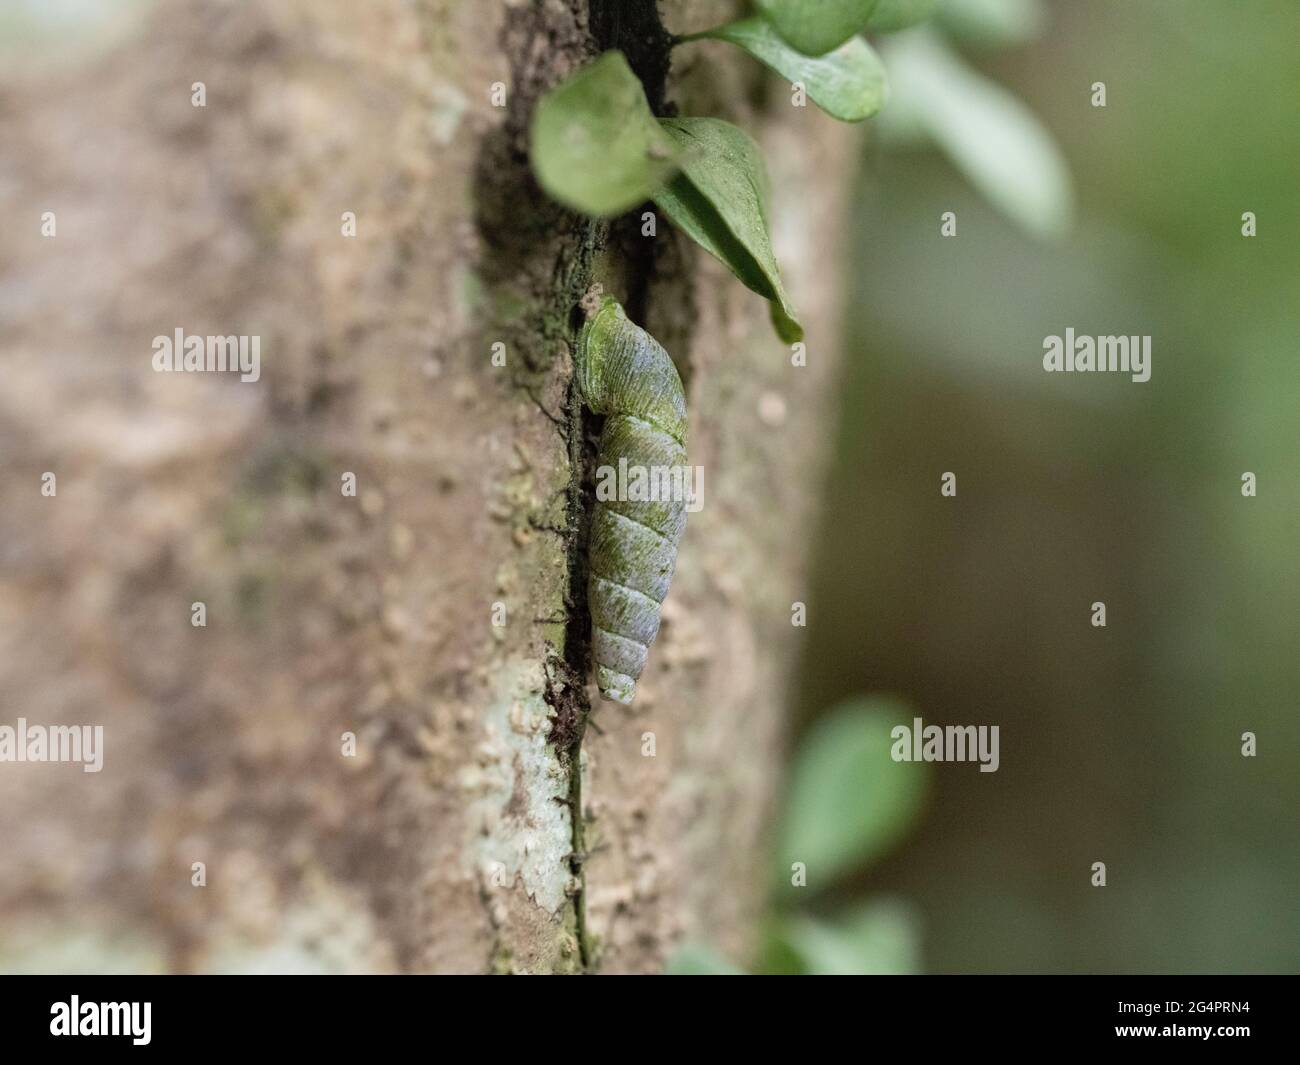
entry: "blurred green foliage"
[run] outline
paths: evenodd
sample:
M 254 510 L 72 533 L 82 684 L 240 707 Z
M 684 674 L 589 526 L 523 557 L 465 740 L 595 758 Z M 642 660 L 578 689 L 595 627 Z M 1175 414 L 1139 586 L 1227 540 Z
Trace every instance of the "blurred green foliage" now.
M 963 59 L 1030 105 L 1056 137 L 1074 178 L 1076 224 L 1065 240 L 1043 245 L 1008 223 L 938 153 L 874 144 L 863 171 L 847 278 L 849 362 L 800 687 L 804 720 L 857 691 L 897 691 L 927 722 L 1000 724 L 1002 767 L 990 775 L 937 766 L 923 829 L 839 890 L 903 895 L 925 919 L 925 968 L 939 971 L 1294 972 L 1300 961 L 1300 550 L 1300 359 L 1299 143 L 1293 135 L 1300 92 L 1300 5 L 1273 0 L 1234 5 L 1230 20 L 1213 0 L 1048 3 L 1038 38 Z M 1153 380 L 1042 373 L 1042 339 L 1069 326 L 1087 334 L 1139 333 L 1153 336 Z M 1108 603 L 1108 628 L 1091 629 L 1087 612 L 1096 599 Z M 1108 887 L 1090 886 L 1090 863 L 1107 862 Z M 942 472 L 957 472 L 958 496 L 940 497 Z M 1242 758 L 1241 733 L 1258 734 L 1259 756 Z M 1257 473 L 1259 497 L 1242 497 L 1240 475 Z M 958 216 L 956 237 L 939 236 L 943 211 Z M 1242 236 L 1242 212 L 1258 215 L 1258 237 Z M 1091 106 L 1092 84 L 1106 83 L 1107 107 Z M 936 19 L 951 29 L 952 3 Z
M 1040 37 L 1047 25 L 1048 15 L 1044 0 L 945 0 L 936 13 L 936 25 L 964 46 L 1003 48 L 1024 44 Z
M 896 147 L 933 144 L 941 148 L 987 200 L 1033 235 L 1057 239 L 1069 230 L 1074 210 L 1072 180 L 1058 144 L 1032 111 L 1016 96 L 969 66 L 952 48 L 946 36 L 931 27 L 921 27 L 881 43 L 891 78 L 892 98 L 879 126 L 882 137 Z M 964 43 L 1023 43 L 1042 28 L 1041 8 L 1034 4 L 1012 3 L 1007 0 L 950 0 L 938 25 L 947 28 L 949 35 Z
M 814 724 L 802 741 L 791 766 L 773 857 L 775 881 L 756 972 L 774 974 L 891 974 L 917 971 L 920 960 L 920 923 L 915 908 L 897 899 L 845 902 L 834 894 L 850 874 L 881 857 L 916 825 L 923 803 L 929 767 L 924 763 L 902 763 L 891 760 L 891 729 L 912 719 L 911 709 L 893 700 L 859 698 L 832 708 Z M 668 973 L 679 975 L 736 973 L 734 964 L 705 944 L 686 943 L 669 962 Z
M 920 23 L 930 18 L 936 11 L 941 0 L 879 0 L 867 25 L 869 32 L 894 32 Z
M 924 790 L 923 766 L 891 760 L 891 728 L 912 721 L 908 708 L 882 700 L 856 700 L 833 709 L 818 720 L 796 752 L 777 837 L 776 870 L 778 883 L 789 884 L 791 862 L 800 862 L 807 867 L 810 891 L 825 887 L 837 877 L 885 852 L 914 823 Z

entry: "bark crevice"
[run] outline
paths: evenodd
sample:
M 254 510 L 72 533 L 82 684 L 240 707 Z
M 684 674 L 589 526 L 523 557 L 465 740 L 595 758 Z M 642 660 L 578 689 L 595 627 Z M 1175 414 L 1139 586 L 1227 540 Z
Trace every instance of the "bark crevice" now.
M 590 940 L 585 913 L 586 879 L 586 841 L 582 787 L 582 743 L 592 710 L 587 681 L 591 671 L 591 619 L 587 601 L 589 532 L 595 503 L 594 486 L 600 419 L 585 408 L 575 379 L 570 379 L 566 404 L 570 469 L 567 622 L 565 632 L 563 664 L 565 679 L 563 686 L 552 685 L 547 701 L 557 710 L 552 735 L 569 772 L 573 839 L 570 867 L 574 885 L 575 918 L 583 971 L 589 971 L 596 963 L 596 945 Z M 591 0 L 589 18 L 591 37 L 597 53 L 616 48 L 623 51 L 642 83 L 653 112 L 662 114 L 671 43 L 653 0 Z M 611 235 L 624 229 L 617 220 L 613 223 L 589 221 L 588 249 L 613 245 L 629 300 L 635 295 L 638 314 L 643 315 L 654 258 L 653 246 L 611 240 Z M 581 324 L 582 312 L 574 313 L 587 287 L 564 286 L 568 302 L 571 351 Z M 592 280 L 595 255 L 585 260 L 578 276 Z
M 479 273 L 498 305 L 531 307 L 524 316 L 490 312 L 488 327 L 518 358 L 511 361 L 511 386 L 526 395 L 550 421 L 556 420 L 538 397 L 555 388 L 556 359 L 574 346 L 581 319 L 578 302 L 598 273 L 617 283 L 635 320 L 644 318 L 655 269 L 655 242 L 636 238 L 637 211 L 612 222 L 582 218 L 549 201 L 532 176 L 528 155 L 528 127 L 538 98 L 592 56 L 611 49 L 621 50 L 642 82 L 652 111 L 663 115 L 671 42 L 653 0 L 572 0 L 564 6 L 537 2 L 510 11 L 502 30 L 502 49 L 512 62 L 506 119 L 482 144 L 476 167 L 476 222 L 483 241 Z M 572 378 L 564 386 L 564 410 L 557 426 L 566 446 L 570 476 L 565 503 L 565 616 L 560 646 L 547 655 L 545 700 L 552 712 L 550 740 L 569 781 L 567 801 L 573 830 L 569 861 L 574 923 L 584 972 L 595 960 L 585 921 L 585 834 L 582 787 L 582 743 L 592 709 L 587 684 L 591 669 L 591 624 L 587 601 L 587 549 L 594 498 L 594 479 L 599 419 L 586 410 Z

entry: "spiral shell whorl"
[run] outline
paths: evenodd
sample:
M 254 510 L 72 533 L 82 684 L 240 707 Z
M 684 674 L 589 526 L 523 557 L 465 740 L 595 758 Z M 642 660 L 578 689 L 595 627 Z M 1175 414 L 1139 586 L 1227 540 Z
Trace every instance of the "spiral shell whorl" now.
M 588 599 L 592 622 L 593 660 L 602 697 L 629 704 L 659 627 L 661 605 L 668 591 L 685 522 L 685 502 L 677 498 L 664 500 L 597 500 L 591 530 Z M 629 467 L 685 468 L 686 410 L 682 383 L 668 354 L 650 335 L 629 321 L 618 302 L 607 297 L 584 326 L 578 342 L 577 368 L 579 385 L 588 408 L 607 416 L 599 446 L 599 466 L 618 470 L 623 459 Z

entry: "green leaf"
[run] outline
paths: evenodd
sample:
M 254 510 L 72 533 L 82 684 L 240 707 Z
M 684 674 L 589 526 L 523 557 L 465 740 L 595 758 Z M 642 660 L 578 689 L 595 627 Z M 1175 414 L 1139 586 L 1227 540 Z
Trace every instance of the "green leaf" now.
M 1042 0 L 947 0 L 936 16 L 936 24 L 951 36 L 966 44 L 990 48 L 1004 48 L 1024 44 L 1040 36 L 1047 21 L 1047 13 Z
M 864 29 L 879 0 L 758 0 L 758 6 L 780 35 L 799 51 L 809 56 L 820 56 L 836 48 Z
M 937 35 L 928 30 L 916 30 L 882 44 L 890 71 L 893 96 L 889 113 L 920 125 L 992 204 L 1037 237 L 1056 238 L 1069 229 L 1073 213 L 1073 189 L 1068 167 L 1052 136 L 1018 98 L 967 66 Z
M 531 131 L 531 159 L 538 182 L 549 195 L 569 208 L 592 216 L 614 216 L 647 200 L 679 169 L 679 153 L 672 138 L 665 134 L 651 112 L 641 84 L 620 51 L 608 51 L 543 96 L 536 108 Z
M 912 826 L 919 812 L 926 785 L 925 764 L 893 761 L 891 729 L 912 723 L 912 713 L 901 704 L 881 699 L 864 699 L 841 705 L 816 723 L 799 748 L 792 768 L 786 804 L 778 834 L 776 864 L 781 883 L 789 885 L 792 863 L 801 862 L 806 868 L 808 885 L 817 889 L 828 887 L 837 876 L 880 856 Z
M 745 285 L 772 302 L 772 321 L 783 341 L 791 344 L 803 338 L 802 329 L 783 289 L 769 235 L 766 176 L 757 146 L 744 131 L 722 120 L 707 118 L 662 119 L 662 128 L 677 145 L 684 172 L 656 194 L 655 201 L 674 224 L 731 269 Z
M 680 946 L 668 960 L 665 969 L 665 975 L 746 975 L 744 972 L 710 947 L 699 943 L 687 943 Z
M 862 121 L 879 112 L 886 102 L 888 91 L 884 66 L 865 40 L 856 36 L 826 55 L 814 58 L 795 51 L 764 18 L 755 17 L 734 22 L 686 39 L 711 38 L 727 41 L 740 47 L 790 81 L 803 83 L 810 99 L 833 117 L 848 122 Z
M 939 0 L 879 0 L 879 4 L 871 16 L 866 28 L 870 31 L 881 32 L 894 32 L 911 26 L 926 20 L 934 13 Z
M 899 901 L 883 900 L 870 903 L 826 921 L 802 914 L 791 915 L 781 921 L 767 949 L 767 956 L 788 967 L 793 957 L 796 973 L 808 975 L 905 975 L 917 973 L 920 967 L 920 935 L 919 920 L 913 908 Z

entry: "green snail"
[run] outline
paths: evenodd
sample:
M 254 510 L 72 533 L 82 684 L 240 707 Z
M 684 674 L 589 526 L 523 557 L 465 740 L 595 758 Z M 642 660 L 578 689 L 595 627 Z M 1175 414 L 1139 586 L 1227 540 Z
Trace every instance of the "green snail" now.
M 592 620 L 592 651 L 598 685 L 603 698 L 629 704 L 660 625 L 660 613 L 675 568 L 677 548 L 686 521 L 686 501 L 681 493 L 601 492 L 599 483 L 590 537 L 588 601 Z M 606 418 L 600 440 L 598 482 L 601 474 L 632 469 L 675 472 L 679 488 L 686 468 L 686 409 L 683 385 L 671 358 L 650 334 L 630 321 L 617 301 L 607 296 L 589 311 L 577 343 L 576 380 L 586 406 Z

